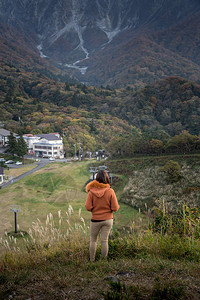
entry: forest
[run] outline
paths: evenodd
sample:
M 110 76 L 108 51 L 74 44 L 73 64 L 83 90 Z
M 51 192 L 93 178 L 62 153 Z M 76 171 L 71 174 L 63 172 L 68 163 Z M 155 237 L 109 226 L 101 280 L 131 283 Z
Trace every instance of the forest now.
M 142 88 L 130 87 L 115 89 L 109 86 L 93 87 L 70 80 L 51 79 L 46 75 L 36 71 L 28 71 L 21 67 L 16 67 L 9 63 L 1 63 L 0 88 L 0 102 L 1 120 L 5 128 L 19 134 L 30 133 L 34 134 L 41 133 L 59 132 L 64 138 L 66 155 L 71 155 L 73 151 L 73 143 L 81 142 L 84 151 L 94 151 L 99 148 L 105 149 L 114 155 L 132 155 L 132 153 L 148 153 L 191 152 L 199 150 L 200 99 L 200 84 L 178 77 L 171 76 Z

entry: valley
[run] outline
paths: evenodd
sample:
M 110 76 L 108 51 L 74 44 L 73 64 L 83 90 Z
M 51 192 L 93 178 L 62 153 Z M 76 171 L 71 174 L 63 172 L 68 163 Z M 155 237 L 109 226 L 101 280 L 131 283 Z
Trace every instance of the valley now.
M 200 69 L 198 58 L 199 54 L 198 25 L 200 5 L 197 0 L 183 0 L 181 7 L 179 1 L 167 1 L 162 0 L 152 1 L 132 1 L 130 5 L 128 1 L 93 1 L 89 0 L 82 2 L 78 0 L 62 0 L 57 3 L 52 0 L 45 4 L 41 0 L 33 1 L 10 1 L 0 0 L 0 21 L 12 29 L 14 27 L 18 34 L 26 36 L 25 41 L 27 51 L 31 51 L 38 60 L 42 59 L 43 63 L 55 71 L 55 67 L 67 76 L 72 76 L 82 82 L 95 86 L 108 85 L 115 87 L 132 85 L 140 87 L 171 75 L 180 76 L 192 80 L 198 81 Z M 187 45 L 188 37 L 192 45 L 189 50 Z M 180 32 L 175 37 L 172 32 Z M 137 72 L 137 78 L 134 77 Z

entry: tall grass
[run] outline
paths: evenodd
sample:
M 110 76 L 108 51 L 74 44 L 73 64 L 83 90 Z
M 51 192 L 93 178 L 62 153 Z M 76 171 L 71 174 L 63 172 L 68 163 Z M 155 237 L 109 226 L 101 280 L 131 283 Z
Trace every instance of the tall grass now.
M 11 234 L 5 233 L 5 237 L 0 238 L 0 246 L 4 251 L 6 260 L 8 263 L 8 257 L 12 257 L 12 261 L 22 261 L 26 264 L 33 255 L 35 260 L 38 254 L 43 259 L 46 255 L 54 255 L 57 251 L 61 251 L 65 248 L 72 252 L 76 249 L 83 247 L 86 243 L 87 245 L 89 228 L 85 223 L 84 219 L 81 215 L 81 208 L 78 213 L 79 221 L 80 222 L 76 222 L 77 218 L 71 205 L 69 205 L 68 210 L 64 212 L 58 211 L 57 216 L 53 216 L 53 214 L 49 213 L 46 218 L 45 225 L 38 219 L 34 222 L 32 222 L 32 226 L 29 228 L 28 232 L 20 232 L 17 234 Z
M 199 226 L 200 217 L 197 211 L 184 207 L 182 213 L 176 216 L 181 221 L 176 223 L 181 226 L 174 227 L 174 216 L 169 216 L 165 206 L 161 207 L 159 212 L 149 222 L 151 226 L 138 226 L 143 219 L 139 217 L 139 219 L 133 223 L 128 233 L 123 234 L 115 230 L 111 232 L 109 243 L 109 252 L 107 260 L 101 260 L 99 245 L 97 251 L 96 262 L 92 264 L 89 263 L 89 227 L 81 215 L 81 210 L 75 214 L 73 208 L 70 204 L 65 212 L 59 210 L 56 215 L 49 213 L 44 224 L 38 218 L 32 225 L 27 234 L 23 232 L 18 236 L 6 234 L 0 241 L 0 244 L 4 251 L 0 261 L 0 285 L 2 288 L 2 295 L 4 296 L 17 288 L 27 284 L 31 276 L 35 276 L 42 280 L 43 276 L 47 276 L 49 270 L 57 274 L 57 279 L 55 278 L 58 285 L 64 284 L 67 271 L 72 277 L 76 276 L 76 272 L 82 272 L 88 281 L 89 286 L 91 276 L 90 273 L 98 277 L 113 269 L 115 264 L 126 270 L 129 261 L 137 260 L 136 265 L 141 265 L 141 261 L 161 261 L 164 259 L 173 262 L 186 262 L 199 263 L 200 257 L 200 241 L 199 237 L 196 233 Z M 179 286 L 166 282 L 165 285 L 162 281 L 153 288 L 154 300 L 158 294 L 161 295 L 159 299 L 163 299 L 162 295 L 174 293 L 174 289 L 179 292 Z M 132 296 L 139 293 L 142 299 L 145 292 L 141 289 L 133 287 L 131 289 L 125 285 L 119 292 L 119 297 L 124 294 L 128 297 L 130 292 Z M 126 299 L 126 298 L 115 298 L 115 292 L 104 294 L 104 299 Z M 160 222 L 155 223 L 158 216 Z M 49 284 L 47 288 L 52 288 Z M 22 292 L 25 293 L 24 287 Z
M 199 237 L 200 215 L 198 210 L 184 206 L 182 210 L 175 215 L 168 215 L 165 205 L 156 210 L 152 220 L 149 221 L 150 225 L 145 227 L 141 225 L 139 230 L 138 222 L 142 222 L 142 217 L 137 220 L 137 230 L 135 230 L 135 225 L 134 221 L 128 232 L 124 232 L 112 231 L 109 242 L 109 259 L 115 259 L 121 257 L 144 257 L 148 256 L 161 257 L 172 259 L 185 259 L 199 261 L 200 255 L 200 241 Z M 11 256 L 17 261 L 21 256 L 29 258 L 34 254 L 34 257 L 38 255 L 43 258 L 47 255 L 53 255 L 66 249 L 71 256 L 72 261 L 76 256 L 77 251 L 85 254 L 80 256 L 84 260 L 89 258 L 88 247 L 89 249 L 89 227 L 81 215 L 81 208 L 78 214 L 79 218 L 79 222 L 75 222 L 77 218 L 70 204 L 68 210 L 63 213 L 60 209 L 57 214 L 57 218 L 50 213 L 47 215 L 45 225 L 38 219 L 34 222 L 29 230 L 27 235 L 22 232 L 17 238 L 15 235 L 9 236 L 6 232 L 6 236 L 0 239 L 0 244 L 4 249 L 6 253 L 6 257 Z

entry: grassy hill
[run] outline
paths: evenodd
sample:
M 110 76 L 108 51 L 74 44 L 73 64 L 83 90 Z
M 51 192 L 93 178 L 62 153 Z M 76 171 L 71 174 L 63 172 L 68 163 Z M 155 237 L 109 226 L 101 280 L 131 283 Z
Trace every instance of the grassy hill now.
M 52 163 L 28 176 L 22 180 L 0 191 L 0 205 L 2 213 L 2 217 L 0 223 L 0 235 L 2 236 L 5 231 L 12 231 L 13 227 L 13 216 L 9 209 L 11 205 L 20 205 L 22 211 L 18 214 L 19 225 L 22 230 L 28 230 L 33 222 L 38 218 L 41 222 L 45 223 L 47 215 L 51 213 L 54 217 L 57 224 L 59 219 L 58 215 L 58 211 L 62 211 L 62 218 L 66 217 L 65 212 L 68 211 L 69 205 L 73 208 L 75 215 L 73 223 L 80 220 L 79 212 L 87 223 L 90 218 L 90 214 L 86 211 L 84 206 L 86 198 L 86 194 L 84 190 L 85 185 L 91 175 L 89 172 L 89 162 L 83 162 L 81 163 Z M 122 204 L 122 208 L 120 213 L 116 215 L 117 227 L 122 229 L 123 226 L 130 226 L 132 217 L 137 213 L 134 211 L 130 212 L 128 207 Z
M 89 177 L 88 166 L 96 162 L 88 162 L 69 164 L 62 164 L 53 163 L 22 180 L 18 183 L 0 191 L 0 202 L 3 219 L 1 218 L 1 229 L 11 231 L 13 227 L 12 222 L 13 217 L 9 209 L 9 204 L 20 204 L 23 210 L 18 214 L 20 229 L 29 232 L 16 236 L 3 236 L 0 240 L 2 252 L 0 263 L 0 295 L 2 300 L 11 297 L 15 299 L 25 299 L 29 297 L 37 299 L 97 299 L 198 299 L 200 290 L 199 261 L 200 246 L 199 233 L 199 226 L 200 222 L 198 205 L 196 209 L 193 201 L 179 210 L 180 214 L 165 209 L 164 205 L 158 206 L 154 212 L 149 210 L 150 206 L 141 213 L 136 211 L 130 206 L 123 204 L 128 188 L 134 189 L 131 182 L 146 193 L 150 192 L 149 183 L 152 179 L 152 168 L 163 165 L 167 160 L 172 159 L 195 170 L 194 166 L 199 164 L 199 156 L 177 156 L 172 157 L 140 157 L 129 160 L 115 160 L 106 162 L 110 170 L 119 176 L 115 179 L 114 187 L 120 203 L 120 210 L 115 215 L 115 221 L 109 244 L 109 258 L 103 261 L 100 257 L 100 247 L 97 251 L 97 259 L 95 263 L 89 263 L 89 226 L 90 214 L 84 210 L 85 197 L 84 186 Z M 188 194 L 188 199 L 192 199 L 192 193 L 200 193 L 194 189 Z M 136 194 L 141 201 L 145 201 L 140 194 Z M 199 183 L 197 175 L 196 188 Z M 182 188 L 185 189 L 185 180 Z

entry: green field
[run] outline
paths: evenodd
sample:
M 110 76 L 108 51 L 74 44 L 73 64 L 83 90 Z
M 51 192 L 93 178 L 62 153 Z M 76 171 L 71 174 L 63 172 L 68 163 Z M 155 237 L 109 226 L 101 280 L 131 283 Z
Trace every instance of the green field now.
M 183 203 L 190 204 L 194 206 L 199 204 L 200 183 L 199 179 L 200 165 L 200 155 L 176 156 L 171 157 L 138 157 L 126 160 L 116 160 L 108 161 L 107 164 L 112 173 L 118 175 L 114 182 L 114 186 L 120 205 L 120 210 L 115 214 L 114 229 L 122 230 L 129 228 L 134 223 L 136 227 L 146 223 L 144 220 L 149 221 L 143 216 L 142 220 L 137 208 L 144 207 L 145 202 L 149 208 L 152 205 L 159 205 L 159 201 L 164 201 L 173 207 Z M 79 222 L 81 216 L 89 227 L 90 213 L 86 211 L 84 206 L 86 198 L 85 186 L 91 175 L 89 168 L 91 161 L 68 163 L 52 163 L 6 188 L 0 190 L 0 208 L 1 212 L 0 225 L 0 236 L 5 235 L 3 233 L 12 231 L 14 226 L 14 219 L 13 214 L 10 210 L 10 205 L 20 205 L 22 210 L 18 214 L 18 223 L 21 230 L 28 230 L 34 222 L 38 219 L 44 224 L 47 216 L 50 212 L 54 217 L 55 222 L 58 222 L 58 210 L 61 214 L 64 221 L 70 204 L 73 209 L 73 222 Z M 166 163 L 170 158 L 180 163 L 183 177 L 178 183 L 167 184 L 165 178 L 157 172 L 158 168 Z M 62 222 L 63 231 L 68 226 L 66 222 Z M 137 207 L 136 211 L 133 207 Z
M 74 222 L 78 222 L 80 219 L 79 213 L 84 219 L 89 226 L 90 213 L 86 211 L 84 206 L 87 194 L 84 190 L 85 185 L 89 179 L 90 175 L 89 170 L 89 162 L 79 162 L 70 164 L 60 163 L 52 163 L 19 181 L 4 189 L 0 190 L 0 208 L 1 212 L 0 225 L 0 237 L 6 232 L 13 231 L 14 221 L 13 213 L 10 210 L 10 205 L 21 205 L 21 210 L 18 214 L 18 222 L 20 230 L 28 230 L 34 222 L 38 219 L 44 224 L 48 213 L 51 213 L 54 217 L 55 223 L 58 218 L 58 211 L 61 211 L 61 215 L 64 217 L 70 204 L 74 211 Z M 122 229 L 124 227 L 131 226 L 133 220 L 137 212 L 125 204 L 121 203 L 119 212 L 115 213 L 115 223 L 114 228 Z M 63 230 L 65 227 L 65 222 L 63 222 Z M 116 194 L 120 195 L 121 190 Z

